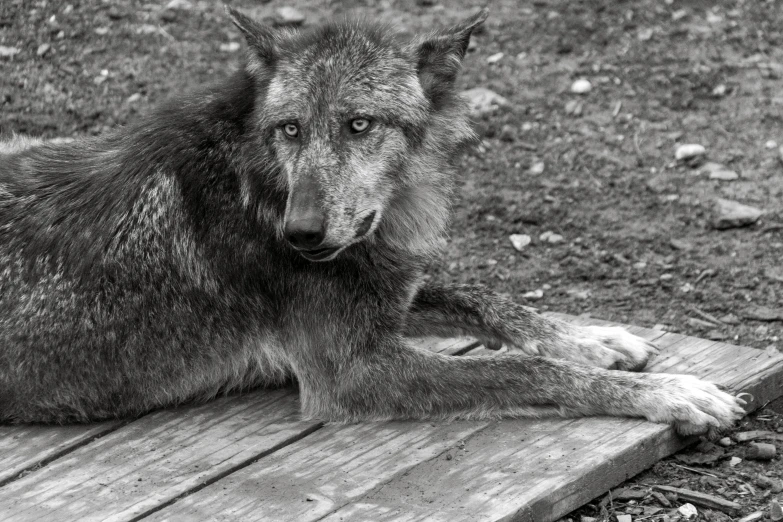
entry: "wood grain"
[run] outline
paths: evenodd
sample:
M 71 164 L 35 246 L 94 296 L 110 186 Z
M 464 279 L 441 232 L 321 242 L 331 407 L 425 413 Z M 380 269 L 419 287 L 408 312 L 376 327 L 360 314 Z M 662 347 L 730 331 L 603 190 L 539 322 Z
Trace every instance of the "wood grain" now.
M 28 472 L 57 458 L 100 436 L 110 432 L 122 425 L 122 422 L 108 422 L 87 425 L 65 426 L 0 426 L 0 485 L 7 483 L 23 473 Z
M 181 408 L 158 412 L 139 419 L 58 459 L 45 468 L 14 481 L 0 489 L 0 509 L 4 521 L 27 520 L 87 521 L 92 520 L 129 520 L 248 463 L 317 429 L 319 423 L 299 421 L 298 395 L 289 389 L 257 393 L 220 399 L 203 406 Z

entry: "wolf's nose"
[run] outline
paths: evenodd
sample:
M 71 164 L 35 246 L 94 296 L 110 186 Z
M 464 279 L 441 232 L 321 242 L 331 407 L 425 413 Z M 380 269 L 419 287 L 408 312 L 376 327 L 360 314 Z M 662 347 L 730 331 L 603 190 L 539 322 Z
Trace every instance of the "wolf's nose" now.
M 300 249 L 312 249 L 318 247 L 323 241 L 325 234 L 325 225 L 324 220 L 316 216 L 296 219 L 286 223 L 284 229 L 284 233 L 287 240 L 294 247 Z

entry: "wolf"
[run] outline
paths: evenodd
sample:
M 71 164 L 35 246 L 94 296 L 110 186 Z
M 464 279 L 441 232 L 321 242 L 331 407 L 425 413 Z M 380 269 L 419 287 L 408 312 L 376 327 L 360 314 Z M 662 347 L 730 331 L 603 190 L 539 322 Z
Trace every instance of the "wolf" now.
M 674 425 L 682 434 L 716 433 L 744 415 L 742 400 L 690 375 L 637 373 L 655 353 L 655 346 L 619 327 L 576 326 L 538 313 L 479 286 L 433 283 L 422 276 L 447 234 L 459 152 L 475 138 L 455 83 L 473 31 L 488 17 L 486 8 L 452 27 L 406 40 L 385 25 L 343 19 L 304 29 L 272 29 L 231 8 L 227 13 L 248 43 L 241 67 L 219 84 L 170 101 L 137 123 L 100 137 L 55 144 L 18 138 L 3 143 L 0 156 L 0 421 L 7 423 L 72 423 L 131 416 L 232 391 L 296 381 L 300 391 L 302 416 L 326 421 L 607 415 L 640 417 Z M 448 356 L 413 347 L 407 337 L 468 335 L 515 348 L 493 357 Z

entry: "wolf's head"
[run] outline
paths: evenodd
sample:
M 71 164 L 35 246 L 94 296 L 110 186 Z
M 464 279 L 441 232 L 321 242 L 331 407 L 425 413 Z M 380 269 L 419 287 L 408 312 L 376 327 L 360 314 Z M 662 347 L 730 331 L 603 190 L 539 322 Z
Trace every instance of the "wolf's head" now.
M 454 85 L 472 31 L 486 19 L 486 9 L 450 29 L 405 42 L 386 27 L 357 22 L 334 23 L 303 31 L 277 30 L 262 25 L 230 8 L 229 14 L 248 42 L 246 69 L 256 84 L 258 97 L 252 123 L 258 146 L 280 168 L 280 182 L 287 194 L 284 219 L 279 228 L 284 238 L 309 261 L 328 261 L 355 242 L 382 240 L 393 246 L 425 255 L 435 250 L 448 222 L 453 157 L 459 146 L 473 136 Z

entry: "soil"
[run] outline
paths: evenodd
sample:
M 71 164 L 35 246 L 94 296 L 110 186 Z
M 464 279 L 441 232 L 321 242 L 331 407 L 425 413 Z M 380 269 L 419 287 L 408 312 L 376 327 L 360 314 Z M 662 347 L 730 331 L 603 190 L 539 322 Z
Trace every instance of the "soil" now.
M 466 59 L 460 88 L 487 87 L 509 100 L 509 107 L 475 119 L 483 144 L 462 157 L 460 200 L 455 204 L 454 233 L 431 277 L 449 282 L 479 282 L 537 308 L 596 317 L 771 350 L 783 347 L 783 264 L 783 149 L 783 10 L 778 0 L 628 0 L 621 2 L 550 0 L 495 0 L 489 18 Z M 78 0 L 62 1 L 3 0 L 0 11 L 0 136 L 13 132 L 50 138 L 94 134 L 134 121 L 165 98 L 226 75 L 239 61 L 239 34 L 226 20 L 220 2 L 175 0 L 169 9 L 163 1 Z M 776 493 L 754 484 L 759 471 L 775 478 L 783 474 L 783 462 L 727 464 L 731 454 L 743 454 L 745 444 L 735 445 L 709 467 L 667 459 L 625 485 L 644 489 L 646 484 L 670 484 L 720 495 L 743 504 L 741 514 L 767 509 Z M 389 21 L 411 33 L 451 23 L 475 9 L 470 2 L 391 1 L 245 2 L 230 2 L 263 19 L 285 4 L 300 9 L 307 24 L 345 13 Z M 597 501 L 570 516 L 613 520 L 625 510 L 637 520 L 675 520 L 680 502 L 649 516 L 640 505 L 661 506 L 652 495 L 641 501 Z M 711 227 L 715 198 L 735 200 L 764 210 L 761 220 L 750 226 L 719 231 Z M 734 181 L 711 180 L 705 169 L 674 160 L 678 144 L 703 144 L 707 159 L 739 174 Z M 752 428 L 782 430 L 783 418 L 769 408 L 745 422 Z M 517 252 L 508 239 L 511 234 L 529 234 L 533 242 Z M 571 93 L 572 82 L 584 78 L 593 86 L 587 94 Z M 719 511 L 699 509 L 701 520 L 726 520 Z M 547 231 L 563 236 L 559 243 L 540 238 Z

